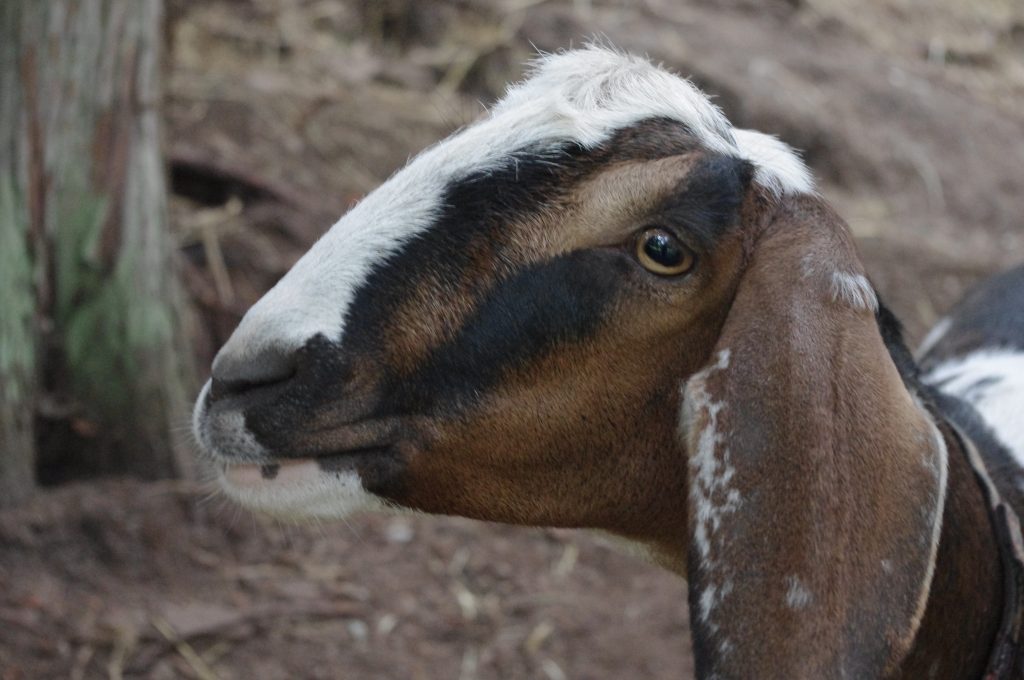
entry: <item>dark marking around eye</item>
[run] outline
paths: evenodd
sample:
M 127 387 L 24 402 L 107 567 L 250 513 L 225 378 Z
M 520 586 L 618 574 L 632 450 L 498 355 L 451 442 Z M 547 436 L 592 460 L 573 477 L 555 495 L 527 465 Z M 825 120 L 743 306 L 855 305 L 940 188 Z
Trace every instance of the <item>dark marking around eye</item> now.
M 739 211 L 748 187 L 753 177 L 753 166 L 747 161 L 730 156 L 712 155 L 698 162 L 693 169 L 682 181 L 661 211 L 665 218 L 685 228 L 688 236 L 694 240 L 693 245 L 700 250 L 709 250 L 722 234 L 737 223 Z

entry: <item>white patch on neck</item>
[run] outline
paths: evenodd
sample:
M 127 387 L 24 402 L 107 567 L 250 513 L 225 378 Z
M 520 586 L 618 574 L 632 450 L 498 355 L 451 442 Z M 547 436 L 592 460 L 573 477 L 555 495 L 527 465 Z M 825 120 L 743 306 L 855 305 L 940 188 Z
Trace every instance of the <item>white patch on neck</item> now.
M 690 448 L 690 496 L 694 527 L 694 541 L 700 561 L 701 572 L 706 576 L 706 582 L 698 600 L 700 619 L 712 633 L 719 631 L 712 619 L 714 608 L 732 592 L 733 586 L 728 567 L 715 558 L 716 536 L 725 515 L 737 512 L 742 502 L 739 491 L 729 486 L 736 471 L 730 460 L 730 451 L 719 429 L 718 417 L 725 404 L 712 400 L 705 383 L 712 373 L 729 368 L 730 350 L 724 349 L 718 353 L 715 362 L 692 376 L 683 387 L 683 403 L 680 421 L 680 436 L 687 440 Z M 703 418 L 703 426 L 695 430 Z

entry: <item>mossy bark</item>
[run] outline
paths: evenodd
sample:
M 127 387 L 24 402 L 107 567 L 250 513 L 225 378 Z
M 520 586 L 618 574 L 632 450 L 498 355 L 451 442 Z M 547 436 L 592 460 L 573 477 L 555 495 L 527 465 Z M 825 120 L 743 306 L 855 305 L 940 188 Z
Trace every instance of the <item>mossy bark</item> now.
M 10 177 L 0 173 L 0 311 L 0 383 L 0 492 L 0 507 L 19 503 L 30 494 L 34 484 L 34 446 L 33 407 L 35 392 L 35 355 L 33 322 L 34 298 L 30 264 L 24 230 L 17 227 L 23 223 L 24 205 L 17 195 Z M 0 127 L 5 123 L 4 111 L 0 109 Z M 0 91 L 6 90 L 4 81 L 0 79 Z
M 8 449 L 9 422 L 22 423 L 41 387 L 70 392 L 83 416 L 100 424 L 109 452 L 84 466 L 100 472 L 127 472 L 150 478 L 187 474 L 191 469 L 183 432 L 188 420 L 187 398 L 191 385 L 185 307 L 174 273 L 173 248 L 167 227 L 166 184 L 160 125 L 160 41 L 162 37 L 162 0 L 8 0 L 0 5 L 0 92 L 0 219 L 5 220 L 0 236 L 14 245 L 0 263 L 5 309 L 13 297 L 21 314 L 17 321 L 3 320 L 4 342 L 16 336 L 17 359 L 0 366 L 3 385 L 27 383 L 1 415 L 7 460 L 31 459 L 31 432 Z M 26 266 L 6 269 L 7 259 L 23 261 Z

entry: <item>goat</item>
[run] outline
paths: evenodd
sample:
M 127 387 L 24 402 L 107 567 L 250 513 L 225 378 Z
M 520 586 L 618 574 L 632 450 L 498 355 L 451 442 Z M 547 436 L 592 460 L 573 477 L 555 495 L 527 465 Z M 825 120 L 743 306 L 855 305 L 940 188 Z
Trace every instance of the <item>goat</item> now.
M 357 511 L 415 510 L 518 524 L 590 528 L 623 537 L 687 580 L 697 675 L 706 678 L 1020 678 L 1022 568 L 1018 522 L 1024 443 L 1021 438 L 1024 285 L 1017 278 L 991 314 L 1016 314 L 1004 358 L 990 367 L 955 343 L 957 324 L 926 353 L 932 382 L 955 381 L 957 389 L 942 393 L 920 379 L 897 322 L 868 282 L 847 226 L 815 191 L 810 174 L 794 151 L 771 136 L 734 128 L 693 84 L 641 59 L 590 46 L 546 57 L 481 120 L 424 152 L 352 209 L 247 314 L 217 357 L 195 407 L 194 430 L 227 495 L 251 509 L 293 517 L 341 517 Z M 1005 381 L 1004 407 L 985 397 L 962 399 L 978 375 Z M 993 487 L 985 465 L 1005 462 Z

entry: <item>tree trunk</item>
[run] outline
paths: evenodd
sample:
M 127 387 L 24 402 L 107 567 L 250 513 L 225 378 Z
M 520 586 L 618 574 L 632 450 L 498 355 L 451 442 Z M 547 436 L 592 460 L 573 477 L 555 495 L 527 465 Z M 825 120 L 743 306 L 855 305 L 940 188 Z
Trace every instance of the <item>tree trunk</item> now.
M 173 269 L 174 253 L 167 227 L 166 186 L 159 115 L 162 0 L 5 0 L 0 5 L 0 280 L 3 291 L 3 346 L 0 356 L 3 408 L 0 412 L 4 449 L 0 454 L 0 489 L 23 488 L 25 471 L 32 468 L 32 407 L 57 402 L 70 422 L 98 424 L 102 446 L 79 449 L 94 452 L 89 460 L 75 461 L 75 467 L 94 473 L 128 472 L 152 479 L 192 471 L 182 431 L 188 420 L 187 399 L 191 385 L 185 307 Z

